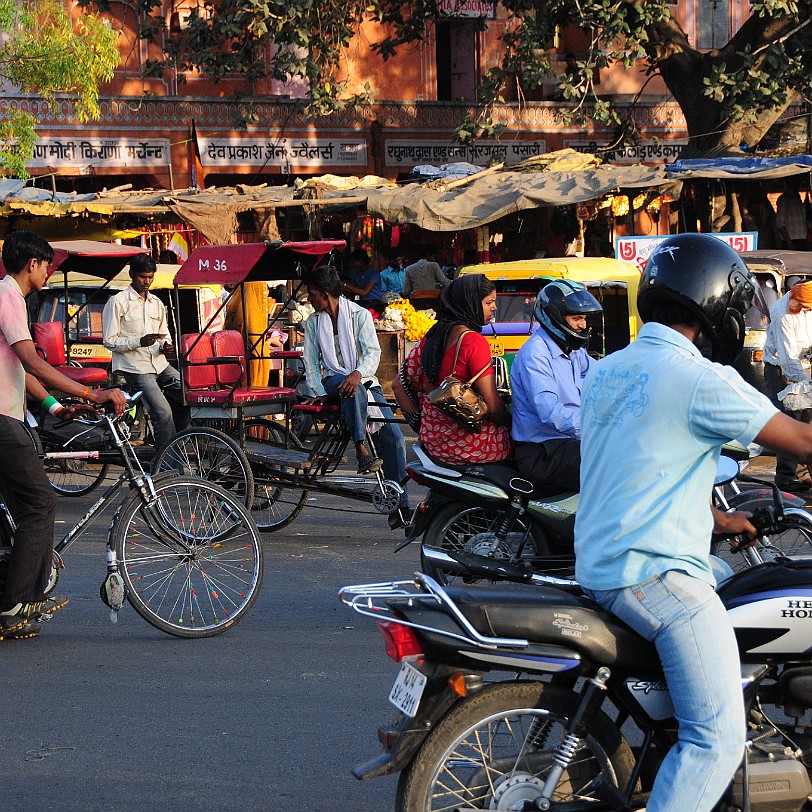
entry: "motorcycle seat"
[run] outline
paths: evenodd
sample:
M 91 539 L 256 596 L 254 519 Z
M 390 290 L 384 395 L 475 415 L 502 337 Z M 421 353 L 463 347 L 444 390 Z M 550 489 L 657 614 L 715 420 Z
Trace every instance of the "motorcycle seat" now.
M 623 622 L 605 611 L 585 596 L 548 586 L 515 584 L 486 585 L 473 584 L 446 586 L 446 591 L 476 630 L 483 635 L 508 638 L 524 638 L 532 643 L 570 647 L 592 662 L 610 667 L 620 664 L 624 671 L 631 669 L 642 673 L 659 669 L 659 659 L 654 645 L 644 640 Z
M 421 445 L 420 450 L 436 467 L 454 472 L 456 476 L 470 476 L 484 479 L 506 491 L 511 491 L 511 480 L 520 479 L 526 481 L 515 465 L 509 461 L 490 463 L 468 463 L 457 465 L 437 460 Z M 530 495 L 531 499 L 559 500 L 571 496 L 571 492 L 562 492 L 554 488 L 535 487 Z
M 498 486 L 507 491 L 511 490 L 511 480 L 519 479 L 528 482 L 519 471 L 517 467 L 509 462 L 499 462 L 483 464 L 469 464 L 461 468 L 464 475 L 480 477 Z M 542 499 L 550 501 L 557 501 L 571 496 L 573 492 L 562 492 L 555 488 L 540 486 L 534 486 L 530 499 Z

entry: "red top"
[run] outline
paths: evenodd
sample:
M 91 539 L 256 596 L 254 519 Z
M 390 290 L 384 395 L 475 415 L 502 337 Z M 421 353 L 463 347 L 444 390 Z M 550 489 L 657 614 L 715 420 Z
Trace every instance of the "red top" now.
M 509 430 L 486 419 L 479 433 L 471 431 L 451 417 L 438 410 L 425 399 L 425 395 L 437 387 L 442 380 L 452 373 L 452 366 L 456 349 L 456 340 L 446 349 L 440 367 L 439 377 L 436 383 L 429 382 L 420 366 L 425 338 L 411 352 L 407 359 L 406 375 L 420 398 L 421 414 L 420 441 L 428 453 L 438 461 L 456 464 L 498 462 L 509 457 L 512 449 Z M 488 364 L 488 369 L 478 380 L 494 375 L 488 341 L 480 334 L 470 331 L 463 335 L 454 375 L 462 381 L 467 381 Z

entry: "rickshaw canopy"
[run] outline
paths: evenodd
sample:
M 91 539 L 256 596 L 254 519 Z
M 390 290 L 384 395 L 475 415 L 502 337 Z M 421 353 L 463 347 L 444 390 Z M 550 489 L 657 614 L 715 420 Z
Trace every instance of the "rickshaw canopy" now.
M 149 253 L 147 249 L 131 246 L 124 246 L 113 243 L 96 242 L 89 240 L 76 240 L 74 241 L 55 241 L 50 243 L 55 253 L 54 259 L 48 270 L 49 279 L 57 270 L 63 273 L 78 271 L 88 275 L 110 280 L 119 274 L 130 261 L 133 256 L 144 253 Z M 0 279 L 7 274 L 0 258 Z
M 265 281 L 279 279 L 300 279 L 303 271 L 314 267 L 332 251 L 345 249 L 347 243 L 343 240 L 316 240 L 318 241 L 283 242 L 279 241 L 211 246 L 202 246 L 194 250 L 175 275 L 175 285 L 225 284 L 236 285 L 246 281 Z

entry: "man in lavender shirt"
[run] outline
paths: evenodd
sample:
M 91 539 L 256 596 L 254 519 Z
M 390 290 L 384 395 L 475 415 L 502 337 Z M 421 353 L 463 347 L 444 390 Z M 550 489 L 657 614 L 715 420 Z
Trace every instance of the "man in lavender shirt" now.
M 32 232 L 18 231 L 9 235 L 3 243 L 2 258 L 7 274 L 0 282 L 0 389 L 0 490 L 10 509 L 16 524 L 13 548 L 8 562 L 5 589 L 0 598 L 0 638 L 19 638 L 36 636 L 41 625 L 35 622 L 37 618 L 63 608 L 69 600 L 65 597 L 45 593 L 51 570 L 56 497 L 25 424 L 26 392 L 42 399 L 44 407 L 54 414 L 69 418 L 82 411 L 82 407 L 64 408 L 44 390 L 42 384 L 95 404 L 111 401 L 120 415 L 127 402 L 119 390 L 92 390 L 63 376 L 38 355 L 28 327 L 25 297 L 29 292 L 38 291 L 45 285 L 54 251 L 46 241 Z

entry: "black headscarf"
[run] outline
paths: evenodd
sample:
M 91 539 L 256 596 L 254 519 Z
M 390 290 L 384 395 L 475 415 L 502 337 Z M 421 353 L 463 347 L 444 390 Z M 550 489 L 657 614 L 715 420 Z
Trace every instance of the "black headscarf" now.
M 460 324 L 476 332 L 480 332 L 484 322 L 482 299 L 480 292 L 480 285 L 484 277 L 480 274 L 472 274 L 462 276 L 453 281 L 443 290 L 437 316 L 437 322 L 427 333 L 422 354 L 421 365 L 425 375 L 432 384 L 437 382 L 449 332 L 454 325 Z

